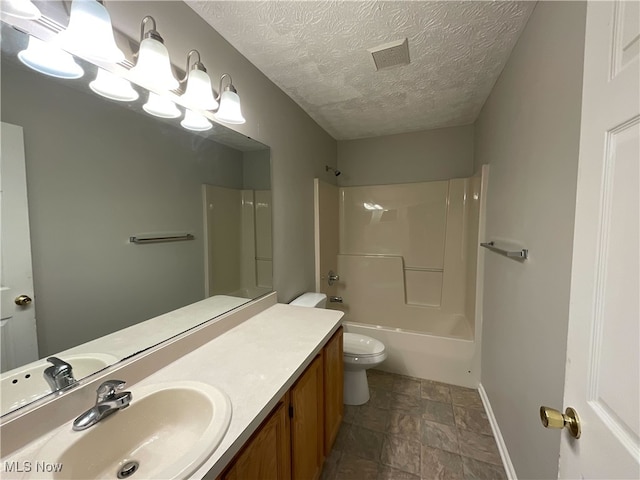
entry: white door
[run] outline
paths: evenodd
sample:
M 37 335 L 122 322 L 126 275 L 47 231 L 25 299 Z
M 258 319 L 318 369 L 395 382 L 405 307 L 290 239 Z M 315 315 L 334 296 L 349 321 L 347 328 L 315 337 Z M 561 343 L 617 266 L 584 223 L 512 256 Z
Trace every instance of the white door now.
M 16 299 L 21 296 L 34 299 L 27 198 L 23 128 L 18 126 L 2 123 L 0 132 L 1 136 L 0 161 L 0 229 L 1 233 L 0 286 L 1 295 L 0 312 L 0 366 L 2 372 L 15 368 L 38 359 L 38 353 L 34 302 L 26 300 L 22 306 L 16 304 Z
M 640 75 L 639 64 L 640 42 L 640 3 L 636 1 L 597 2 L 588 3 L 586 35 L 582 116 L 567 356 L 564 407 L 574 407 L 581 419 L 582 435 L 577 440 L 562 432 L 559 478 L 604 478 L 609 479 L 640 478 L 640 310 L 639 306 L 640 286 L 639 224 L 640 208 Z

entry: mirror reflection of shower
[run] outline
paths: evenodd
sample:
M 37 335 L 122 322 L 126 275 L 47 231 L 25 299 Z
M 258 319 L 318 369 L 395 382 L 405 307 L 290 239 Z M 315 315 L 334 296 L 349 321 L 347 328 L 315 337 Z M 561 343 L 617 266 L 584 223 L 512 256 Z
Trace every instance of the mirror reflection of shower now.
M 206 296 L 225 295 L 245 297 L 247 295 L 262 295 L 272 289 L 271 224 L 271 190 L 263 189 L 237 189 L 203 184 L 203 197 L 205 216 L 204 221 L 206 270 L 205 281 Z

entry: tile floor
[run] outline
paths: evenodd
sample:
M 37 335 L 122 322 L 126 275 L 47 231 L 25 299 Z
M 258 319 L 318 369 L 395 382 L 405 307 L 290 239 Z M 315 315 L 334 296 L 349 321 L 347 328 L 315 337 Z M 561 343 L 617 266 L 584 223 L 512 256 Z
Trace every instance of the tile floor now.
M 476 390 L 372 370 L 368 372 L 371 400 L 363 406 L 345 406 L 344 421 L 333 449 L 325 462 L 322 480 L 394 480 L 481 479 L 495 480 L 507 478 L 501 460 L 482 402 Z

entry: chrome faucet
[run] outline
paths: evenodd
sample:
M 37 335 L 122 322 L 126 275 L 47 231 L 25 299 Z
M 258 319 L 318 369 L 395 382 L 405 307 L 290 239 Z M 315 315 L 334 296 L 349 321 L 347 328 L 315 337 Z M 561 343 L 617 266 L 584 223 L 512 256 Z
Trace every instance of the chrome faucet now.
M 53 365 L 46 368 L 43 373 L 45 379 L 53 392 L 59 391 L 77 383 L 77 382 L 73 376 L 72 367 L 70 364 L 56 357 L 50 357 L 46 360 Z
M 98 387 L 97 392 L 96 404 L 91 408 L 76 418 L 73 423 L 73 430 L 78 431 L 84 430 L 94 425 L 109 415 L 127 407 L 130 403 L 132 399 L 132 394 L 128 391 L 117 393 L 117 391 L 122 390 L 127 383 L 120 380 L 107 380 Z

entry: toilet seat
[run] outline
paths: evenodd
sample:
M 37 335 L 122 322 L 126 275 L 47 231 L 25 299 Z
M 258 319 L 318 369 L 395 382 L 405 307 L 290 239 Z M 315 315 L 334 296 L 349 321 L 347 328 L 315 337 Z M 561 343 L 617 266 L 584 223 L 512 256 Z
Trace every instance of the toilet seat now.
M 385 345 L 381 342 L 373 338 L 363 335 L 351 333 L 344 333 L 343 339 L 344 343 L 344 357 L 357 357 L 362 358 L 377 357 L 385 354 Z

